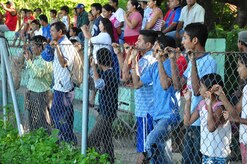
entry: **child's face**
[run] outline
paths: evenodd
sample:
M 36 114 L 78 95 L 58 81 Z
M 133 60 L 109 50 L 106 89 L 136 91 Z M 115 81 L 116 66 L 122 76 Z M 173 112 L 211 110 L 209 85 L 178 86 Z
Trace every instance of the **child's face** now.
M 242 63 L 239 59 L 238 62 L 238 67 L 237 71 L 241 79 L 245 80 L 246 78 L 247 80 L 247 68 L 244 63 Z
M 90 13 L 88 13 L 88 17 L 89 21 L 93 21 L 94 20 L 94 16 Z
M 51 12 L 50 13 L 50 17 L 53 18 L 54 18 L 55 14 Z
M 66 12 L 63 10 L 61 10 L 61 14 L 62 16 L 66 15 Z
M 32 14 L 32 12 L 27 12 L 27 17 L 30 17 Z
M 70 28 L 69 35 L 71 36 L 75 36 L 75 32 L 71 29 Z
M 105 18 L 110 18 L 111 14 L 112 13 L 108 11 L 104 8 L 102 8 L 102 13 Z
M 37 29 L 37 25 L 35 23 L 31 23 L 32 30 L 33 29 Z
M 95 7 L 92 7 L 91 10 L 93 16 L 96 17 L 97 16 L 99 12 L 97 11 Z
M 185 49 L 188 50 L 194 50 L 195 45 L 193 43 L 189 35 L 185 32 L 183 38 L 182 39 L 182 43 Z
M 31 43 L 31 47 L 32 53 L 36 56 L 40 55 L 41 51 L 41 47 L 37 45 L 37 42 L 36 44 L 33 40 Z
M 201 82 L 200 83 L 200 90 L 199 88 L 200 95 L 204 98 L 205 98 L 205 94 L 207 90 L 206 86 Z
M 103 23 L 100 21 L 99 28 L 101 32 L 105 31 Z

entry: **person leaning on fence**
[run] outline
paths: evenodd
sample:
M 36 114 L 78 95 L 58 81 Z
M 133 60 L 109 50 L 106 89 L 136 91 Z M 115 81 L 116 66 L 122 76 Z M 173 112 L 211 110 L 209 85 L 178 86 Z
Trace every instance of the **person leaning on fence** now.
M 137 163 L 143 163 L 144 157 L 143 153 L 145 152 L 145 148 L 146 138 L 149 133 L 153 128 L 152 119 L 150 115 L 154 112 L 153 109 L 153 88 L 152 84 L 148 84 L 150 85 L 145 85 L 135 90 L 135 114 L 137 121 L 137 132 L 136 136 L 137 144 L 137 151 L 139 154 L 137 159 Z M 114 50 L 118 57 L 119 62 L 122 68 L 122 81 L 128 82 L 131 77 L 131 65 L 129 62 L 130 53 L 135 51 L 139 54 L 140 58 L 138 62 L 138 67 L 139 73 L 138 77 L 142 76 L 148 69 L 156 60 L 153 56 L 152 52 L 152 48 L 156 39 L 157 33 L 152 30 L 141 30 L 137 41 L 135 45 L 135 49 L 132 47 L 126 48 L 125 53 L 126 51 L 126 57 L 125 61 L 123 55 L 120 51 L 120 47 L 116 44 L 113 44 Z
M 53 100 L 51 110 L 51 117 L 53 122 L 55 126 L 59 131 L 59 139 L 62 141 L 77 143 L 77 139 L 73 131 L 74 115 L 74 111 L 72 102 L 74 98 L 74 85 L 71 79 L 71 75 L 69 70 L 72 70 L 73 65 L 74 61 L 74 55 L 77 55 L 77 51 L 69 40 L 66 36 L 66 32 L 67 32 L 65 24 L 60 21 L 51 24 L 51 35 L 53 40 L 47 45 L 45 49 L 42 53 L 42 58 L 47 61 L 53 61 L 53 76 L 54 84 L 53 88 L 54 92 Z
M 218 85 L 213 86 L 212 90 L 214 91 L 214 94 L 216 94 L 222 102 L 226 110 L 223 114 L 225 119 L 240 124 L 239 133 L 239 140 L 241 153 L 242 159 L 242 164 L 246 164 L 247 162 L 247 86 L 246 83 L 242 91 L 242 95 L 239 104 L 240 102 L 240 107 L 234 107 L 230 101 L 227 98 L 223 91 L 222 87 Z M 237 70 L 239 75 L 241 79 L 246 81 L 247 77 L 247 53 L 241 53 L 238 58 L 238 66 Z
M 25 96 L 25 107 L 28 112 L 29 127 L 31 132 L 32 131 L 41 127 L 43 128 L 50 132 L 48 105 L 49 100 L 48 99 L 48 94 L 49 92 L 52 79 L 52 64 L 47 62 L 42 59 L 41 55 L 40 55 L 43 49 L 43 43 L 48 41 L 43 36 L 39 35 L 32 38 L 31 39 L 31 47 L 29 47 L 25 50 L 24 55 L 24 56 L 26 60 L 26 68 L 28 75 L 28 79 L 27 88 L 28 90 Z
M 202 163 L 205 164 L 217 163 L 226 164 L 229 162 L 229 156 L 231 152 L 230 146 L 232 133 L 231 132 L 231 126 L 230 121 L 224 119 L 223 115 L 223 111 L 225 111 L 225 108 L 222 103 L 212 89 L 213 86 L 217 84 L 222 87 L 224 86 L 221 76 L 215 73 L 211 73 L 213 74 L 208 74 L 204 76 L 200 79 L 200 94 L 203 98 L 198 105 L 192 114 L 190 114 L 191 98 L 191 92 L 186 89 L 184 91 L 185 98 L 186 100 L 184 112 L 184 125 L 189 126 L 200 117 L 201 124 L 200 127 L 201 128 L 200 137 L 201 139 L 200 150 L 203 155 L 202 159 Z
M 153 83 L 153 98 L 154 100 L 153 111 L 154 112 L 150 113 L 153 118 L 154 129 L 148 134 L 147 139 L 145 146 L 146 156 L 146 160 L 150 160 L 151 163 L 172 163 L 171 153 L 166 148 L 165 144 L 168 139 L 169 135 L 172 131 L 178 125 L 179 121 L 179 115 L 177 101 L 175 94 L 176 90 L 174 89 L 179 88 L 178 77 L 178 73 L 174 72 L 171 66 L 176 66 L 176 61 L 172 61 L 164 54 L 163 47 L 170 46 L 176 42 L 169 37 L 165 37 L 164 35 L 160 35 L 155 43 L 153 48 L 154 50 L 153 52 L 157 60 L 157 61 L 148 68 L 145 73 L 138 77 L 139 72 L 136 59 L 135 54 L 131 54 L 132 68 L 132 75 L 133 81 L 135 88 L 138 88 Z M 163 89 L 160 82 L 160 78 L 165 78 L 167 88 Z M 171 64 L 171 62 L 175 62 L 175 64 Z
M 16 29 L 17 24 L 18 20 L 18 15 L 16 9 L 14 7 L 13 2 L 9 1 L 8 0 L 5 4 L 5 5 L 2 3 L 0 3 L 0 6 L 6 11 L 4 15 L 3 16 L 5 19 L 5 23 L 2 25 L 0 25 L 0 35 L 3 35 L 4 32 L 9 31 L 15 31 Z
M 185 84 L 187 84 L 187 89 L 192 92 L 191 105 L 191 113 L 193 112 L 198 104 L 203 98 L 199 95 L 199 91 L 200 85 L 199 80 L 205 75 L 212 73 L 216 73 L 217 67 L 216 62 L 211 55 L 205 52 L 205 44 L 208 36 L 207 27 L 200 23 L 191 23 L 185 27 L 185 34 L 184 32 L 182 43 L 186 51 L 190 58 L 190 61 L 187 68 L 183 74 L 183 78 L 181 80 L 182 87 Z M 182 156 L 182 163 L 185 164 L 193 162 L 194 163 L 201 163 L 200 142 L 200 121 L 198 118 L 191 126 L 186 128 L 186 132 L 185 132 Z
M 106 48 L 102 48 L 98 50 L 96 55 L 98 63 L 97 62 L 98 67 L 97 68 L 94 60 L 92 57 L 91 66 L 93 69 L 93 74 L 94 78 L 95 88 L 99 90 L 99 105 L 98 112 L 99 114 L 97 118 L 96 124 L 88 138 L 88 147 L 95 147 L 97 151 L 101 153 L 105 153 L 109 154 L 109 161 L 114 164 L 114 150 L 112 138 L 113 137 L 112 130 L 112 124 L 117 116 L 118 102 L 118 81 L 117 74 L 112 67 L 112 59 L 111 52 Z M 100 68 L 99 74 L 97 69 Z

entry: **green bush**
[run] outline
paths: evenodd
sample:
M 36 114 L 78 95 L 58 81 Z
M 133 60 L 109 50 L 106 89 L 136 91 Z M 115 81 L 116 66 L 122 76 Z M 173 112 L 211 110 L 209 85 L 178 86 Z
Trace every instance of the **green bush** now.
M 58 139 L 57 138 L 58 131 L 54 130 L 51 135 L 47 134 L 44 129 L 40 129 L 30 133 L 26 134 L 19 138 L 18 132 L 9 122 L 4 129 L 3 120 L 0 120 L 0 160 L 2 164 L 8 163 L 19 164 L 17 163 L 27 164 L 34 163 L 32 164 L 41 163 L 50 164 L 57 163 L 61 164 L 66 163 L 73 163 L 94 164 L 98 163 L 103 164 L 108 164 L 108 154 L 101 155 L 93 149 L 88 150 L 86 156 L 81 155 L 80 150 L 66 143 L 57 144 Z

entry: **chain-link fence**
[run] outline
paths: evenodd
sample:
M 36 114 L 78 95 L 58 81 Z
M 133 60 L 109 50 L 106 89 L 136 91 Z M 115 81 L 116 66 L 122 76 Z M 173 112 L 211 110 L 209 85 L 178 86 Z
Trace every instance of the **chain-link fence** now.
M 143 76 L 141 71 L 148 59 L 145 55 L 138 58 L 136 71 L 134 62 L 129 63 L 128 72 L 132 80 L 122 81 L 124 68 L 118 62 L 117 56 L 110 45 L 92 45 L 100 47 L 96 53 L 92 51 L 88 75 L 89 90 L 85 90 L 82 86 L 74 88 L 73 81 L 81 81 L 77 79 L 72 80 L 72 74 L 81 66 L 72 67 L 77 54 L 83 63 L 83 46 L 76 42 L 72 44 L 66 42 L 59 45 L 61 51 L 45 44 L 44 38 L 36 38 L 23 47 L 9 47 L 12 74 L 18 96 L 26 95 L 18 100 L 24 109 L 20 109 L 22 123 L 26 132 L 42 127 L 46 129 L 49 134 L 52 129 L 59 129 L 59 139 L 80 146 L 81 136 L 82 95 L 89 91 L 88 122 L 88 135 L 87 139 L 88 147 L 94 147 L 98 152 L 109 154 L 109 161 L 117 163 L 134 163 L 138 161 L 160 163 L 182 163 L 199 163 L 203 160 L 225 161 L 229 160 L 233 162 L 241 161 L 239 138 L 239 124 L 227 121 L 223 121 L 225 117 L 216 110 L 223 110 L 225 104 L 212 107 L 213 112 L 217 114 L 214 130 L 208 130 L 207 114 L 205 104 L 200 108 L 196 109 L 200 115 L 201 125 L 185 126 L 183 120 L 188 102 L 183 93 L 174 89 L 174 83 L 170 83 L 170 88 L 162 89 L 159 78 L 159 68 L 156 60 L 152 63 Z M 235 94 L 239 83 L 237 70 L 239 53 L 235 52 L 214 52 L 199 66 L 206 67 L 205 70 L 210 70 L 214 65 L 207 60 L 216 61 L 217 68 L 211 73 L 219 73 L 224 83 L 223 88 L 228 99 L 235 104 L 239 101 L 239 95 Z M 188 57 L 180 56 L 176 59 L 182 57 L 181 62 L 177 62 L 181 79 L 186 66 L 191 67 Z M 163 64 L 169 81 L 173 79 L 171 69 L 170 60 L 165 60 Z M 133 74 L 137 75 L 137 82 L 141 82 L 140 88 L 136 87 Z M 241 135 L 246 136 L 247 132 L 242 128 Z M 203 82 L 213 81 L 210 76 Z M 197 118 L 195 114 L 190 115 L 190 119 Z M 191 102 L 199 97 L 192 97 Z M 202 67 L 196 68 L 200 73 Z M 198 76 L 202 79 L 203 73 Z M 186 77 L 191 79 L 191 74 Z M 240 95 L 245 94 L 240 91 Z M 215 157 L 214 159 L 208 157 Z

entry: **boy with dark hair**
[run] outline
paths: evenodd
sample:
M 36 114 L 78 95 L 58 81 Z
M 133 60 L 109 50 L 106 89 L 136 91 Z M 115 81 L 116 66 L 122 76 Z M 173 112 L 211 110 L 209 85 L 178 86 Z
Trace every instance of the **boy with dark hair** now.
M 141 30 L 137 42 L 135 43 L 135 47 L 139 51 L 132 49 L 126 49 L 126 59 L 124 60 L 123 56 L 120 52 L 118 47 L 113 43 L 114 51 L 117 55 L 120 66 L 122 70 L 122 81 L 127 82 L 130 80 L 131 76 L 133 77 L 135 73 L 134 74 L 135 67 L 131 67 L 129 63 L 130 57 L 130 53 L 134 52 L 138 53 L 138 57 L 139 58 L 137 66 L 139 71 L 138 78 L 139 78 L 148 71 L 149 67 L 156 61 L 152 53 L 152 48 L 156 40 L 157 33 L 151 30 Z M 151 83 L 150 85 L 146 85 L 139 88 L 135 90 L 135 114 L 137 122 L 137 129 L 136 140 L 137 144 L 136 146 L 136 150 L 138 154 L 137 159 L 137 164 L 143 163 L 145 150 L 144 148 L 145 146 L 147 136 L 153 128 L 152 119 L 152 115 L 154 111 L 153 108 L 153 87 Z
M 213 73 L 216 73 L 217 67 L 216 62 L 210 54 L 205 53 L 205 45 L 208 35 L 207 27 L 200 23 L 191 23 L 186 26 L 184 30 L 185 30 L 183 37 L 182 43 L 185 49 L 189 56 L 188 56 L 190 61 L 187 68 L 183 74 L 183 79 L 182 77 L 181 82 L 182 86 L 187 83 L 187 89 L 192 92 L 191 105 L 191 114 L 195 109 L 196 107 L 203 98 L 199 95 L 199 91 L 200 85 L 199 80 L 205 75 Z M 185 164 L 193 162 L 197 163 L 201 163 L 200 142 L 200 121 L 198 118 L 190 127 L 186 127 L 186 130 L 184 140 L 184 147 L 182 155 L 182 163 Z
M 103 144 L 102 151 L 99 153 L 105 153 L 109 154 L 109 161 L 114 164 L 114 148 L 112 138 L 112 126 L 113 122 L 117 116 L 118 102 L 118 81 L 117 74 L 112 67 L 112 61 L 111 52 L 106 48 L 102 48 L 97 51 L 97 56 L 96 54 L 98 64 L 98 68 L 101 70 L 99 74 L 93 58 L 91 64 L 93 69 L 94 77 L 95 88 L 99 90 L 99 104 L 97 121 L 88 139 L 88 147 L 95 147 L 97 151 L 98 151 L 100 145 Z
M 93 15 L 95 18 L 95 19 L 91 33 L 92 37 L 97 36 L 100 32 L 99 25 L 100 21 L 102 18 L 101 14 L 102 10 L 102 8 L 101 4 L 97 3 L 93 3 L 91 6 L 91 11 Z
M 42 36 L 44 36 L 47 40 L 47 42 L 50 42 L 52 38 L 51 39 L 50 28 L 50 24 L 48 23 L 48 19 L 46 15 L 42 14 L 39 16 L 40 23 L 42 27 Z

